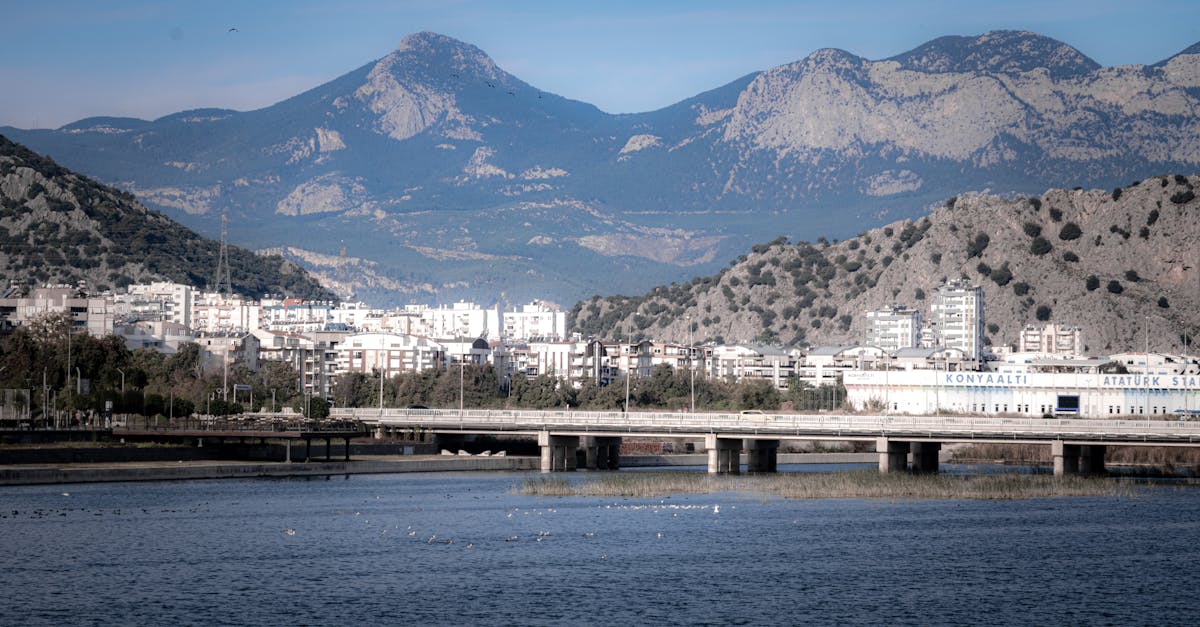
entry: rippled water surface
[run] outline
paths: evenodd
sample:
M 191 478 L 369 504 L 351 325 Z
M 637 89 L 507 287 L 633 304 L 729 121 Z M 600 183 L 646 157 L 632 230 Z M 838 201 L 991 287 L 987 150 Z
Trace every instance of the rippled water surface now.
M 0 488 L 0 625 L 54 624 L 558 624 L 774 624 L 825 623 L 952 624 L 1195 624 L 1200 618 L 1195 599 L 1200 582 L 1200 488 L 1147 486 L 1132 497 L 1047 499 L 1010 502 L 845 500 L 790 501 L 744 494 L 684 495 L 656 499 L 540 498 L 515 495 L 523 473 L 437 473 L 301 479 L 92 484 Z

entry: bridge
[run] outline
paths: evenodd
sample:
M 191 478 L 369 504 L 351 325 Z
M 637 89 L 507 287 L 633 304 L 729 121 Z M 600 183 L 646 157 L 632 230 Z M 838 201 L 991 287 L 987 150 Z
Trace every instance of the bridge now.
M 740 453 L 746 451 L 749 472 L 775 472 L 778 446 L 782 440 L 874 442 L 881 472 L 902 471 L 937 472 L 939 451 L 943 443 L 987 443 L 1038 444 L 1051 446 L 1055 475 L 1103 473 L 1106 446 L 1200 446 L 1200 422 L 1160 420 L 1114 420 L 1046 419 L 987 416 L 932 416 L 886 415 L 622 412 L 394 409 L 337 408 L 330 418 L 360 422 L 377 430 L 416 429 L 442 436 L 476 434 L 535 436 L 541 448 L 541 471 L 546 472 L 576 470 L 577 449 L 584 448 L 587 469 L 619 469 L 619 447 L 622 437 L 665 438 L 703 438 L 708 455 L 708 473 L 740 473 Z
M 246 418 L 199 419 L 193 418 L 160 423 L 150 418 L 121 422 L 111 428 L 111 434 L 116 437 L 132 439 L 175 440 L 194 441 L 201 447 L 205 440 L 219 443 L 229 440 L 243 442 L 257 439 L 264 442 L 268 439 L 284 439 L 286 446 L 286 461 L 292 462 L 292 441 L 305 440 L 305 460 L 311 459 L 312 439 L 325 440 L 325 461 L 331 461 L 331 442 L 336 439 L 344 440 L 345 461 L 350 461 L 350 439 L 367 435 L 361 422 L 336 420 L 319 421 L 278 419 L 251 416 Z

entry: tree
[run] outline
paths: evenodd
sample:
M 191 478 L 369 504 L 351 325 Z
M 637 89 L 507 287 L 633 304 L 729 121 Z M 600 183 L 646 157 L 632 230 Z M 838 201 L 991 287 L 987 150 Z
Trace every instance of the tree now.
M 1052 245 L 1043 237 L 1040 236 L 1033 239 L 1031 243 L 1031 252 L 1036 255 L 1040 256 L 1044 255 L 1052 250 Z
M 979 233 L 972 241 L 968 243 L 967 252 L 967 258 L 969 259 L 973 257 L 981 256 L 988 246 L 990 242 L 990 237 L 985 233 Z
M 1042 321 L 1046 321 L 1050 320 L 1051 316 L 1051 307 L 1044 305 L 1040 305 L 1042 306 L 1037 307 L 1035 314 L 1037 320 Z
M 1094 274 L 1086 278 L 1086 287 L 1088 291 L 1093 291 L 1099 287 L 1100 281 Z
M 1061 240 L 1068 241 L 1079 239 L 1083 233 L 1081 229 L 1075 222 L 1067 222 L 1061 229 L 1059 233 L 1059 237 Z
M 1005 263 L 999 268 L 992 270 L 990 274 L 991 279 L 999 286 L 1003 287 L 1009 283 L 1012 279 L 1013 275 L 1007 263 Z
M 1113 294 L 1121 294 L 1124 290 L 1124 289 L 1120 282 L 1116 280 L 1110 280 L 1106 287 L 1107 291 Z

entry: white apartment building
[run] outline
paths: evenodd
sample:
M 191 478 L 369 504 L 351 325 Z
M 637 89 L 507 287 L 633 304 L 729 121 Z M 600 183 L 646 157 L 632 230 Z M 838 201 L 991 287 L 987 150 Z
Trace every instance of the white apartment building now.
M 561 340 L 566 338 L 566 313 L 539 301 L 535 301 L 503 314 L 503 338 L 511 340 L 523 341 L 534 339 Z
M 140 320 L 136 322 L 115 325 L 113 333 L 124 340 L 126 347 L 130 350 L 147 349 L 170 355 L 176 353 L 181 345 L 188 342 L 194 342 L 196 338 L 190 329 L 179 323 L 163 320 Z
M 895 305 L 866 312 L 868 326 L 865 344 L 878 347 L 889 352 L 919 346 L 921 337 L 922 321 L 920 312 L 906 307 Z
M 246 300 L 239 296 L 222 294 L 213 292 L 198 293 L 193 306 L 192 329 L 200 333 L 214 333 L 245 332 L 260 328 L 260 306 L 258 302 Z
M 481 365 L 491 362 L 492 352 L 491 345 L 485 340 L 477 338 L 473 339 L 439 340 L 438 343 L 444 348 L 444 355 L 448 364 L 457 363 Z
M 70 312 L 73 332 L 83 331 L 95 337 L 103 337 L 113 332 L 113 317 L 109 307 L 109 298 L 83 296 L 74 288 L 63 285 L 35 288 L 28 297 L 8 298 L 0 299 L 0 319 L 5 325 L 15 327 L 24 325 L 36 318 L 50 313 L 63 312 Z
M 718 378 L 731 378 L 737 380 L 748 378 L 769 379 L 778 389 L 786 389 L 789 378 L 795 374 L 798 360 L 798 354 L 779 347 L 756 345 L 730 345 L 713 347 L 707 366 L 707 371 L 710 376 Z
M 359 330 L 379 330 L 380 326 L 377 322 L 384 317 L 386 310 L 379 308 L 373 308 L 361 302 L 343 302 L 329 310 L 329 322 L 346 326 L 347 328 Z M 369 321 L 374 322 L 373 328 L 369 328 Z
M 168 282 L 155 282 L 148 284 L 135 284 L 127 286 L 125 295 L 119 295 L 114 298 L 114 312 L 119 316 L 126 316 L 144 320 L 159 320 L 172 322 L 190 328 L 192 323 L 192 312 L 195 290 L 190 286 Z
M 259 342 L 255 336 L 245 332 L 226 332 L 222 333 L 202 333 L 197 335 L 194 341 L 201 347 L 202 363 L 201 367 L 206 371 L 218 371 L 237 362 L 252 370 L 258 370 L 258 354 Z
M 432 337 L 452 337 L 491 338 L 497 337 L 501 329 L 499 308 L 483 309 L 471 302 L 461 301 L 452 305 L 433 308 L 423 305 L 410 305 L 405 307 L 405 312 L 418 314 L 425 327 L 424 331 L 416 334 Z
M 1022 353 L 1034 353 L 1050 355 L 1084 355 L 1083 334 L 1081 327 L 1050 323 L 1043 325 L 1026 325 L 1019 334 L 1017 352 Z
M 264 328 L 276 331 L 284 331 L 296 333 L 319 331 L 332 321 L 333 304 L 329 302 L 318 302 L 289 298 L 278 300 L 264 300 L 260 306 L 260 324 Z
M 954 280 L 936 288 L 932 297 L 929 322 L 936 347 L 955 348 L 962 350 L 968 359 L 978 360 L 982 358 L 984 345 L 984 301 L 982 289 L 963 280 Z
M 338 374 L 357 372 L 366 373 L 382 371 L 386 378 L 404 372 L 418 372 L 429 369 L 442 367 L 445 360 L 444 348 L 438 343 L 423 337 L 385 333 L 360 333 L 347 336 L 336 348 Z
M 258 358 L 260 364 L 267 361 L 283 362 L 292 366 L 296 371 L 302 392 L 308 396 L 327 397 L 332 396 L 332 386 L 337 364 L 336 352 L 330 350 L 320 342 L 304 334 L 257 329 L 251 333 L 258 341 Z

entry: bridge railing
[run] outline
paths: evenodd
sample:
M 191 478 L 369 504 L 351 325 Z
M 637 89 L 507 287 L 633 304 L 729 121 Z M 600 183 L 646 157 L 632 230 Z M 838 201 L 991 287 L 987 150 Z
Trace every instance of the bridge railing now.
M 340 417 L 327 420 L 320 420 L 272 418 L 258 416 L 220 417 L 198 415 L 186 418 L 168 419 L 150 417 L 134 416 L 125 419 L 114 425 L 116 429 L 128 431 L 163 431 L 264 432 L 308 432 L 313 433 L 366 431 L 362 422 L 349 418 Z
M 738 413 L 598 412 L 559 410 L 542 411 L 526 410 L 365 409 L 339 408 L 332 413 L 335 417 L 360 420 L 365 423 L 438 427 L 491 428 L 499 430 L 546 429 L 610 431 L 614 430 L 643 431 L 660 430 L 672 432 L 794 434 L 802 433 L 872 435 L 906 434 L 990 436 L 1023 435 L 1031 437 L 1102 437 L 1200 439 L 1200 423 L 1165 420 L 1087 420 L 1064 418 L 1049 419 L 993 416 L 942 416 L 827 414 L 742 414 Z

